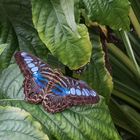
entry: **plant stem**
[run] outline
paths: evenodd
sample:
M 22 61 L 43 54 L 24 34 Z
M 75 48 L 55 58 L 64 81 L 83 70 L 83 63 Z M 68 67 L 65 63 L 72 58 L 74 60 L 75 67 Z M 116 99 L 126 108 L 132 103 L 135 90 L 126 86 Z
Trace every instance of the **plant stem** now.
M 126 95 L 125 94 L 125 93 L 120 92 L 116 90 L 113 90 L 112 94 L 118 97 L 132 105 L 139 109 L 140 109 L 140 103 L 137 102 L 131 98 Z
M 134 64 L 133 64 L 131 60 L 130 62 L 130 59 L 118 48 L 113 44 L 112 43 L 108 43 L 107 46 L 108 48 L 114 55 L 115 56 L 124 64 L 134 73 L 132 74 L 136 74 L 135 75 L 139 80 L 140 78 L 140 76 L 135 68 Z
M 136 32 L 137 32 L 137 33 L 140 38 L 140 25 L 136 16 L 131 6 L 130 9 L 129 16 L 132 23 L 134 27 Z
M 135 69 L 136 69 L 139 76 L 140 76 L 140 70 L 139 66 L 136 61 L 133 51 L 129 38 L 126 32 L 127 31 L 122 31 L 120 32 L 125 45 L 125 47 L 129 57 L 133 63 L 135 67 Z

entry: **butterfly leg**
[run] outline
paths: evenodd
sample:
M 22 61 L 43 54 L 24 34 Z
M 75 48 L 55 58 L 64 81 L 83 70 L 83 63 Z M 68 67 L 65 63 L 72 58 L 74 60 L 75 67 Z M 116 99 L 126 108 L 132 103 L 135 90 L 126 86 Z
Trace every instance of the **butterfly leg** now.
M 49 112 L 54 113 L 62 111 L 67 108 L 71 107 L 72 106 L 71 102 L 68 101 L 70 100 L 66 100 L 66 97 L 59 96 L 52 94 L 54 95 L 50 94 L 48 94 L 44 96 L 44 101 L 43 99 L 42 104 L 45 110 Z

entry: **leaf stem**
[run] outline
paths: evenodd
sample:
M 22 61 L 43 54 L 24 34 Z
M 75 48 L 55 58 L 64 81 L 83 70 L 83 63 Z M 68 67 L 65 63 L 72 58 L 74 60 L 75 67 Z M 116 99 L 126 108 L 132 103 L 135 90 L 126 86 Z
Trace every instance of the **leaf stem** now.
M 136 16 L 131 6 L 130 9 L 129 16 L 132 23 L 139 37 L 140 37 L 140 25 Z
M 122 31 L 120 32 L 122 37 L 122 38 L 125 45 L 126 50 L 128 55 L 130 59 L 133 63 L 135 67 L 135 69 L 136 69 L 139 76 L 140 76 L 140 70 L 139 66 L 136 61 L 132 47 L 128 36 L 126 31 Z
M 138 74 L 138 72 L 135 68 L 134 64 L 133 64 L 131 60 L 130 62 L 130 59 L 118 48 L 113 44 L 112 43 L 108 43 L 107 46 L 108 48 L 113 54 L 114 55 L 124 64 L 134 73 L 132 74 L 136 74 L 135 75 L 139 80 L 140 78 L 140 74 Z
M 118 97 L 132 105 L 139 109 L 140 109 L 140 103 L 136 102 L 136 100 L 134 100 L 126 95 L 124 94 L 126 93 L 123 93 L 117 90 L 113 90 L 112 94 Z

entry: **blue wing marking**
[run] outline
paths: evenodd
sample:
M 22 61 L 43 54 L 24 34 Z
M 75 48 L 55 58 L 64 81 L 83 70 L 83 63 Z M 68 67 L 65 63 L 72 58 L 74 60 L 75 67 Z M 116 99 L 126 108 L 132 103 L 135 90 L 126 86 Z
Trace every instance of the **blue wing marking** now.
M 52 88 L 52 92 L 56 94 L 56 95 L 65 96 L 70 94 L 70 90 L 68 88 L 62 87 L 56 84 L 55 87 L 56 88 Z
M 48 80 L 42 77 L 42 75 L 38 72 L 33 74 L 33 78 L 34 78 L 36 83 L 40 86 L 41 89 L 46 87 L 47 83 L 48 85 Z M 45 82 L 42 82 L 43 81 Z

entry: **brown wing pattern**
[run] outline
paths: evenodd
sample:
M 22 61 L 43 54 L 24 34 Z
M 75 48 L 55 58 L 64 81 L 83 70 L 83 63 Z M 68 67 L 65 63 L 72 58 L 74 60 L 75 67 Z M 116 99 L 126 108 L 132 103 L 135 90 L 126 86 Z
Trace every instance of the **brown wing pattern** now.
M 23 84 L 24 88 L 25 99 L 31 103 L 41 103 L 46 111 L 53 113 L 59 112 L 74 105 L 94 104 L 99 102 L 99 95 L 86 84 L 85 82 L 68 77 L 65 76 L 59 72 L 50 68 L 50 66 L 38 58 L 25 52 L 17 52 L 15 55 L 16 60 L 21 70 L 24 75 L 25 79 Z

